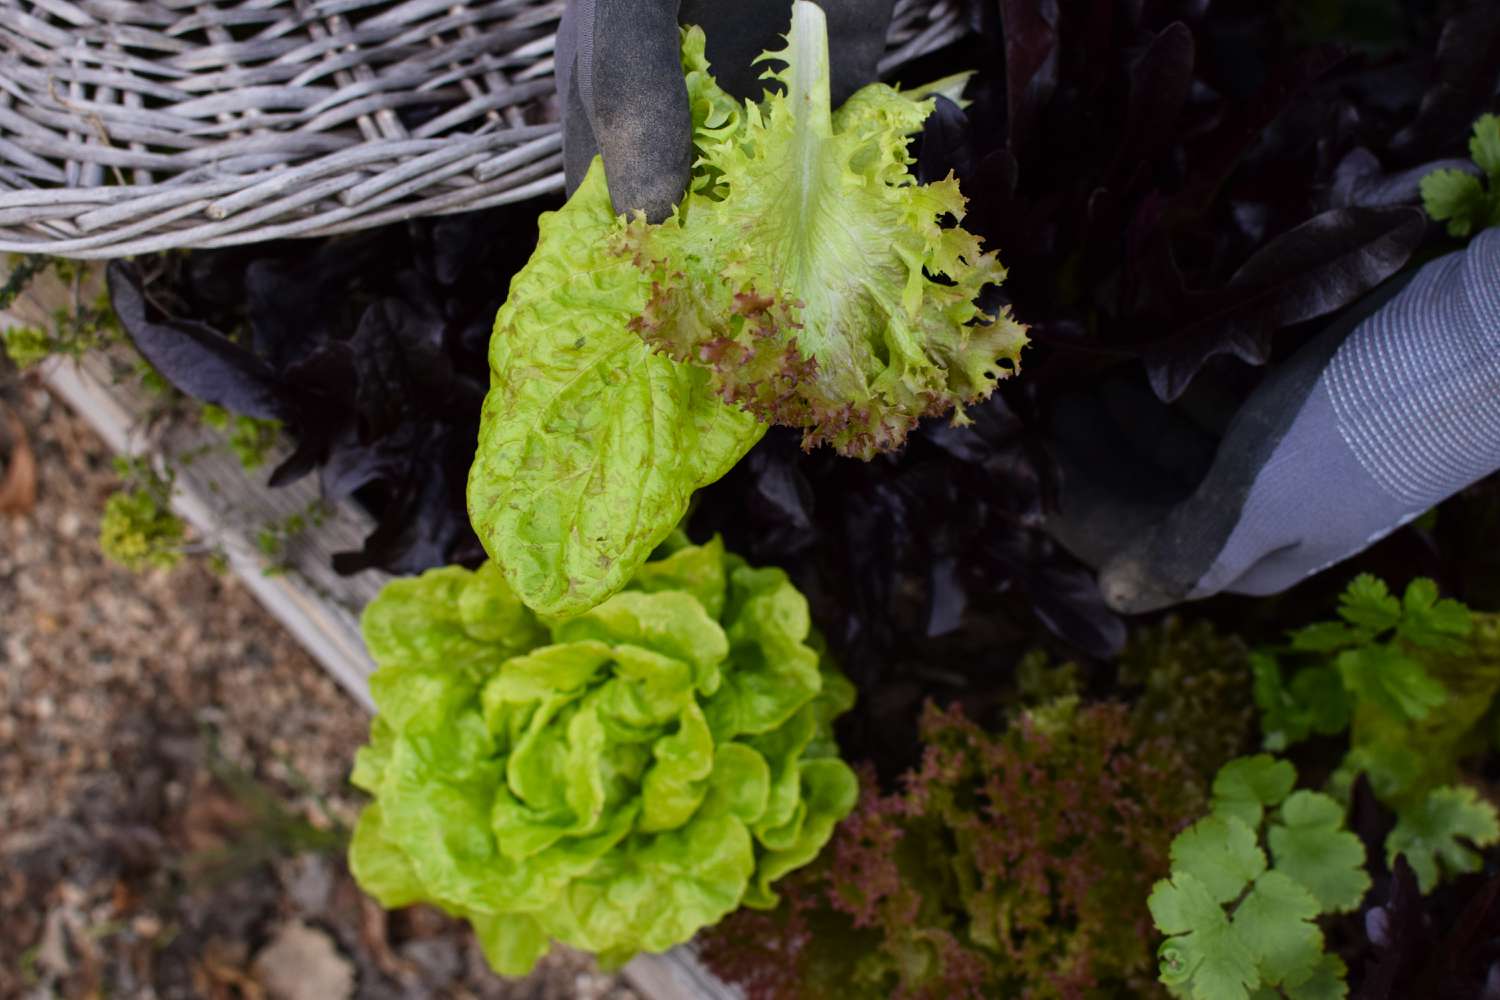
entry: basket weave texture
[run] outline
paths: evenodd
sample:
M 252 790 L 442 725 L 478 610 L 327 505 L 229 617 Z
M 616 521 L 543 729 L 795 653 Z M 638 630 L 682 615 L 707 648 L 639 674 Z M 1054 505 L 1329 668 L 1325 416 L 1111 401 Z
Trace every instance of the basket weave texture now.
M 562 189 L 561 146 L 552 73 L 555 31 L 564 0 L 0 0 L 0 250 L 90 258 L 115 257 L 177 248 L 222 246 L 295 236 L 325 236 L 418 216 L 476 209 Z M 963 34 L 960 0 L 898 0 L 882 74 Z

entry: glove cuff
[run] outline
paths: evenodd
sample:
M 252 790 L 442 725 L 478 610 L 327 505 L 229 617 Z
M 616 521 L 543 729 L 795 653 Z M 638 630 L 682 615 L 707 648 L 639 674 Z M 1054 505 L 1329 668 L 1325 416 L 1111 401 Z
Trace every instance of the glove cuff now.
M 1500 467 L 1500 228 L 1490 228 L 1473 239 L 1465 253 L 1450 255 L 1428 264 L 1399 297 L 1371 318 L 1339 347 L 1321 376 L 1331 399 L 1339 433 L 1366 472 L 1390 496 L 1408 509 L 1424 510 Z

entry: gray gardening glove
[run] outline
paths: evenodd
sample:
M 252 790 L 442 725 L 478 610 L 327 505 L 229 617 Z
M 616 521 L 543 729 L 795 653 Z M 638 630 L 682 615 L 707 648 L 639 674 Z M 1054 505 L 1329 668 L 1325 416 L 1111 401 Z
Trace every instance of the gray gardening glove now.
M 708 58 L 718 83 L 739 98 L 758 98 L 765 85 L 759 78 L 765 67 L 751 62 L 762 51 L 777 48 L 790 22 L 790 0 L 680 0 L 653 0 L 570 0 L 558 31 L 556 69 L 563 124 L 563 144 L 567 189 L 570 195 L 582 181 L 594 156 L 601 153 L 615 211 L 644 210 L 649 221 L 662 221 L 685 192 L 691 168 L 691 120 L 680 60 L 678 23 L 700 25 L 706 33 Z M 890 22 L 894 0 L 823 0 L 830 41 L 832 103 L 837 106 L 860 86 L 874 79 Z
M 1430 262 L 1375 311 L 1330 329 L 1302 349 L 1256 391 L 1232 421 L 1207 475 L 1195 492 L 1103 564 L 1098 579 L 1106 601 L 1119 612 L 1140 613 L 1225 591 L 1257 596 L 1277 592 L 1363 549 L 1447 497 L 1500 468 L 1500 227 L 1475 236 L 1467 249 Z

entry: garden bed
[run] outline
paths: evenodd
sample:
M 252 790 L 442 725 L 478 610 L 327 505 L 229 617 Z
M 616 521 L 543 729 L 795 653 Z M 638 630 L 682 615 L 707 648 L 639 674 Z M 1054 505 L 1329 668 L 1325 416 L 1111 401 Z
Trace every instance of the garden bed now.
M 702 35 L 682 38 L 700 159 L 683 211 L 660 225 L 616 219 L 597 168 L 573 195 L 338 238 L 113 262 L 108 285 L 125 332 L 158 374 L 184 393 L 284 436 L 269 483 L 334 506 L 280 510 L 279 558 L 317 560 L 266 591 L 379 713 L 351 780 L 373 794 L 351 849 L 363 885 L 391 907 L 426 899 L 470 920 L 495 967 L 524 971 L 555 940 L 583 942 L 609 962 L 696 938 L 710 966 L 758 997 L 1121 994 L 1386 999 L 1438 975 L 1456 995 L 1493 974 L 1500 814 L 1493 803 L 1500 682 L 1500 484 L 1470 475 L 1431 511 L 1402 510 L 1276 588 L 1242 575 L 1226 595 L 1193 559 L 1228 559 L 1175 517 L 1250 510 L 1251 484 L 1233 462 L 1268 456 L 1306 411 L 1286 402 L 1386 304 L 1407 309 L 1445 273 L 1479 311 L 1500 208 L 1500 27 L 1481 5 L 1384 2 L 1312 13 L 1252 4 L 1131 5 L 1107 23 L 1010 0 L 973 9 L 974 32 L 909 71 L 915 81 L 978 65 L 929 89 L 864 91 L 862 113 L 820 125 L 820 13 L 799 5 L 778 96 L 743 114 L 702 70 Z M 864 245 L 807 237 L 774 256 L 778 220 L 797 233 L 825 216 L 761 203 L 757 184 L 832 179 L 804 195 Z M 176 558 L 174 528 L 144 511 L 122 533 L 128 557 Z M 175 483 L 210 498 L 227 490 L 192 459 Z M 1320 501 L 1301 496 L 1266 519 L 1299 531 Z M 252 573 L 260 538 L 224 551 Z M 371 660 L 351 653 L 360 606 Z M 88 394 L 119 387 L 107 358 Z M 298 551 L 328 520 L 345 534 Z

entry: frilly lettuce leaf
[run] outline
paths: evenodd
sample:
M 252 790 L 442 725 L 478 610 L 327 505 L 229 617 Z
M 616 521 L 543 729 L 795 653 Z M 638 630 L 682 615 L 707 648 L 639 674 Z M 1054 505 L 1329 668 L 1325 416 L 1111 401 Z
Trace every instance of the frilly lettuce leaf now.
M 787 66 L 768 75 L 786 91 L 741 105 L 709 75 L 701 30 L 685 32 L 682 57 L 698 152 L 690 191 L 674 214 L 659 226 L 614 216 L 599 161 L 562 210 L 542 216 L 538 247 L 497 316 L 490 354 L 491 381 L 468 491 L 470 517 L 487 550 L 525 604 L 548 615 L 578 614 L 619 590 L 683 515 L 693 491 L 721 477 L 774 421 L 802 428 L 806 447 L 824 443 L 859 458 L 899 446 L 918 418 L 951 412 L 962 423 L 962 404 L 984 398 L 1017 365 L 1024 332 L 1007 314 L 985 315 L 972 303 L 985 285 L 1001 281 L 1005 272 L 973 235 L 939 221 L 962 218 L 965 203 L 954 180 L 919 186 L 908 170 L 907 142 L 933 108 L 933 98 L 908 96 L 879 83 L 861 89 L 834 115 L 829 107 L 826 27 L 815 4 L 796 3 L 786 49 L 764 55 Z
M 362 624 L 380 668 L 371 680 L 378 713 L 352 779 L 375 797 L 360 819 L 351 847 L 351 867 L 362 886 L 388 907 L 426 900 L 470 921 L 492 965 L 504 974 L 524 974 L 556 939 L 597 953 L 606 965 L 676 945 L 741 905 L 775 906 L 774 879 L 811 861 L 855 802 L 857 782 L 832 743 L 831 720 L 852 704 L 852 687 L 813 650 L 806 602 L 780 570 L 750 568 L 715 541 L 694 547 L 678 539 L 668 555 L 643 567 L 627 589 L 583 615 L 547 622 L 527 611 L 494 568 L 437 570 L 389 585 L 367 610 Z
M 962 404 L 983 399 L 1017 367 L 1025 330 L 1005 313 L 985 315 L 973 303 L 986 284 L 999 284 L 1006 274 L 993 253 L 981 253 L 979 239 L 959 227 L 942 227 L 943 217 L 963 220 L 965 201 L 954 179 L 919 186 L 909 171 L 907 143 L 933 109 L 933 99 L 915 99 L 883 84 L 869 84 L 831 112 L 825 16 L 815 4 L 796 2 L 785 49 L 760 56 L 785 67 L 765 74 L 783 88 L 758 103 L 737 107 L 708 75 L 702 32 L 690 28 L 683 46 L 696 127 L 696 184 L 671 217 L 659 226 L 633 219 L 616 245 L 651 275 L 651 299 L 632 325 L 651 343 L 679 360 L 707 367 L 721 396 L 768 421 L 803 428 L 805 447 L 830 444 L 843 454 L 865 458 L 899 446 L 918 418 L 952 412 L 963 422 Z

